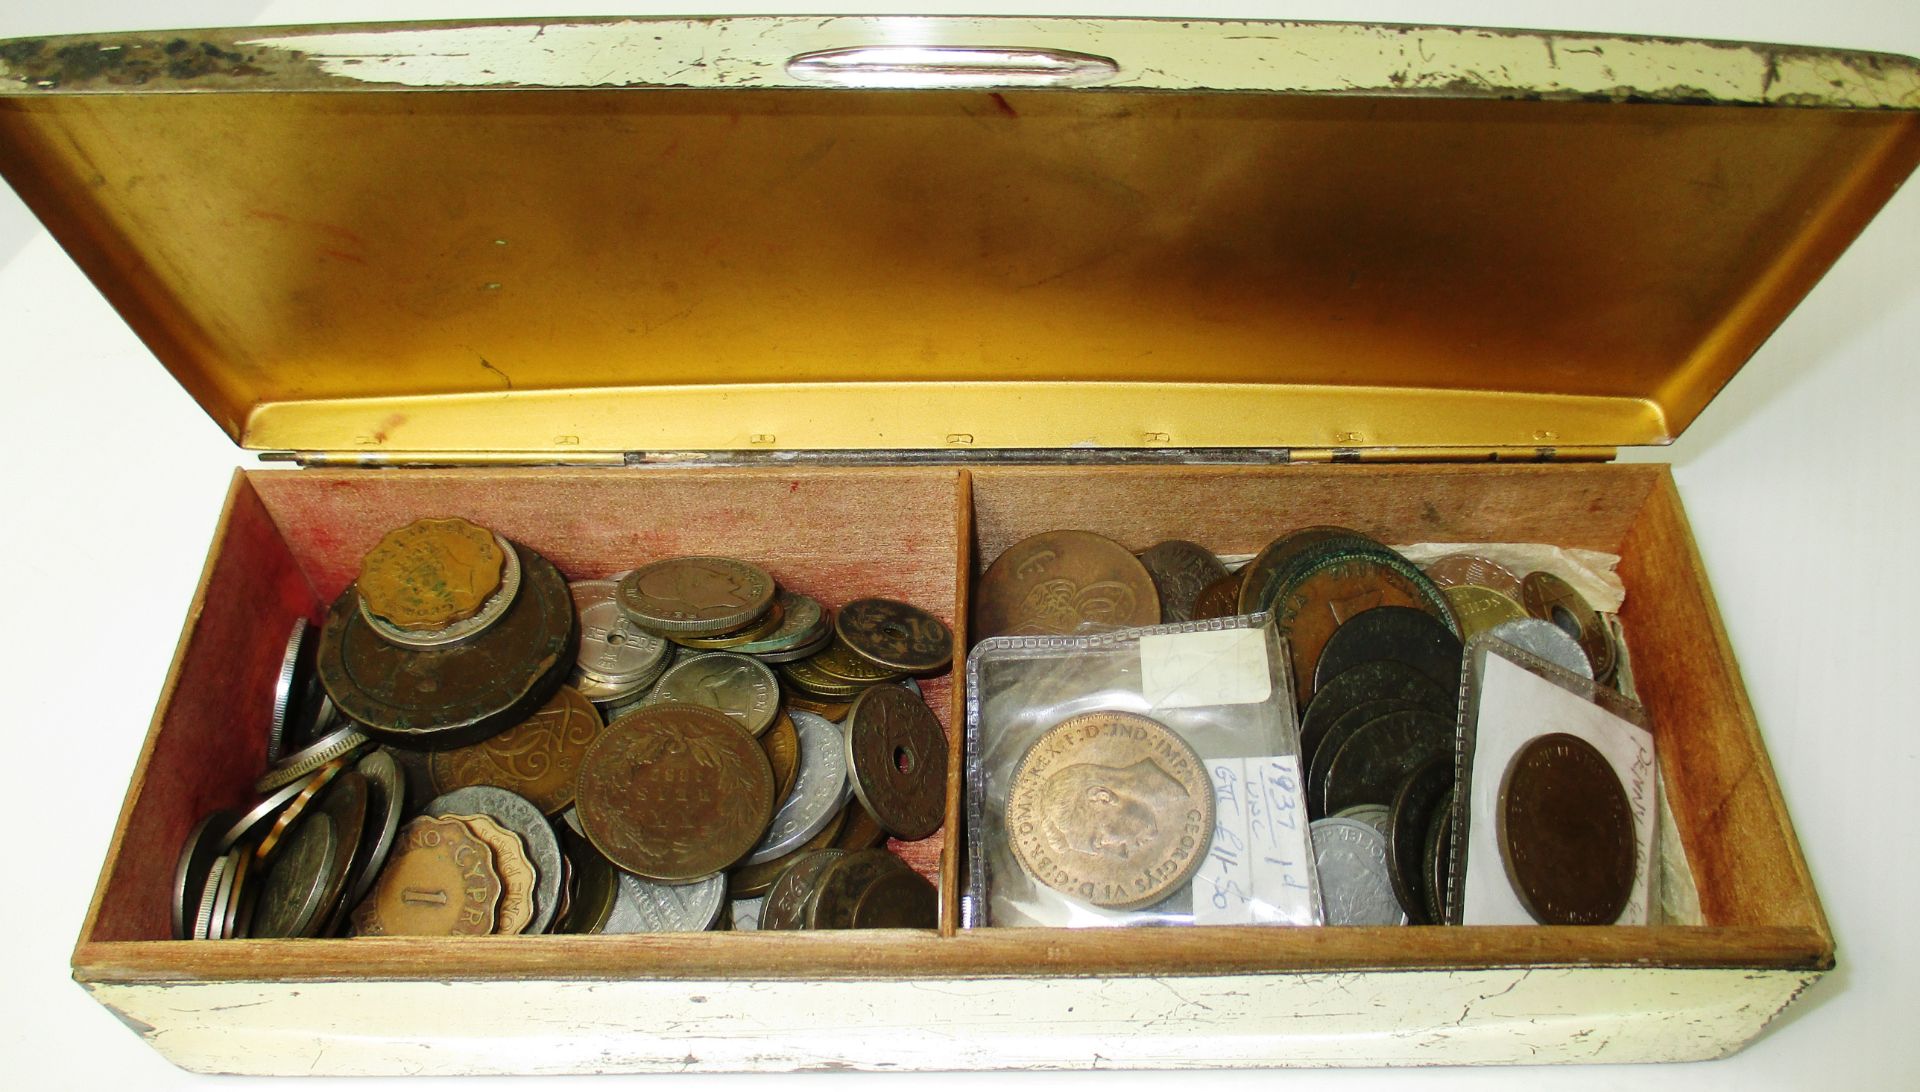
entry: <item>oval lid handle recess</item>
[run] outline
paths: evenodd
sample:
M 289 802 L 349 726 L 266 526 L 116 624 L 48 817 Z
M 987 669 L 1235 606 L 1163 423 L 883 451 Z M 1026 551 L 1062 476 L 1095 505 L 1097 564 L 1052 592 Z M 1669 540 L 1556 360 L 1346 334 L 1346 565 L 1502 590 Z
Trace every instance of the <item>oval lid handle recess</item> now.
M 1119 66 L 1113 59 L 1068 50 L 995 47 L 876 45 L 815 51 L 796 55 L 787 61 L 786 71 L 797 80 L 853 88 L 890 88 L 1045 87 L 1068 86 L 1109 79 L 1118 74 Z

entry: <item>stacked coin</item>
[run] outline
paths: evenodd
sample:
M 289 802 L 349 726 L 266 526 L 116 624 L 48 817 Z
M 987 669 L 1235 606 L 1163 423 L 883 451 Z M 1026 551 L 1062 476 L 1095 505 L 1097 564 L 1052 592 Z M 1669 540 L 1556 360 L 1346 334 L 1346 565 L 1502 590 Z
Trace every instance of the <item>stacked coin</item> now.
M 1436 560 L 1426 570 L 1454 606 L 1467 638 L 1486 633 L 1575 674 L 1615 686 L 1621 658 L 1608 621 L 1569 582 L 1551 572 L 1537 571 L 1518 577 L 1494 560 L 1471 554 L 1452 554 Z
M 580 642 L 571 683 L 586 699 L 614 708 L 645 693 L 674 662 L 674 644 L 632 623 L 615 600 L 617 580 L 575 580 L 568 585 L 578 619 Z

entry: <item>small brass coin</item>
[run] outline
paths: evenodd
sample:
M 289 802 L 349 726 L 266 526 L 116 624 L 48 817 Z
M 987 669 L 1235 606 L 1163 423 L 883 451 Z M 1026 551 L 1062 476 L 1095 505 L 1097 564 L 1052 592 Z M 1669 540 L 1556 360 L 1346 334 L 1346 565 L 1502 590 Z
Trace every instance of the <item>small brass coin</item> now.
M 1396 895 L 1411 924 L 1442 924 L 1430 912 L 1436 902 L 1429 888 L 1433 878 L 1427 835 L 1437 816 L 1437 810 L 1449 801 L 1454 783 L 1454 759 L 1451 753 L 1433 756 L 1406 777 L 1395 794 L 1386 828 L 1390 874 Z
M 1576 639 L 1592 668 L 1593 678 L 1605 682 L 1614 674 L 1616 654 L 1612 639 L 1599 615 L 1580 593 L 1563 579 L 1548 572 L 1535 572 L 1523 577 L 1521 603 L 1530 616 L 1552 623 Z
M 305 936 L 321 918 L 328 879 L 335 869 L 337 860 L 351 851 L 341 843 L 332 820 L 323 813 L 316 813 L 296 828 L 284 848 L 269 865 L 250 928 L 255 938 L 285 938 Z
M 910 841 L 927 837 L 939 829 L 945 816 L 945 788 L 948 750 L 945 735 L 937 718 L 922 699 L 901 687 L 875 685 L 856 700 L 845 724 L 846 773 L 861 804 L 894 837 Z
M 708 556 L 691 556 L 659 561 L 621 576 L 615 598 L 628 617 L 645 629 L 666 635 L 709 636 L 737 631 L 764 615 L 773 601 L 777 586 L 772 578 L 757 566 L 736 559 Z
M 785 868 L 806 853 L 829 848 L 846 849 L 850 847 L 839 844 L 842 831 L 850 826 L 855 816 L 866 817 L 857 803 L 842 808 L 815 836 L 786 856 L 756 865 L 741 865 L 728 872 L 728 891 L 731 898 L 764 896 Z
M 813 885 L 814 889 L 805 908 L 805 929 L 845 929 L 853 927 L 855 910 L 861 897 L 877 883 L 901 871 L 912 871 L 903 861 L 884 850 L 871 849 L 835 858 L 821 870 Z
M 881 666 L 855 652 L 836 636 L 820 653 L 800 662 L 826 676 L 831 684 L 863 687 L 896 681 L 906 676 L 908 672 L 890 667 Z
M 1487 587 L 1468 584 L 1445 585 L 1442 589 L 1461 625 L 1463 641 L 1491 631 L 1501 624 L 1527 617 L 1524 608 L 1512 598 Z
M 1137 555 L 1148 571 L 1159 597 L 1162 623 L 1176 623 L 1194 620 L 1196 603 L 1203 591 L 1227 577 L 1226 569 L 1212 553 L 1198 544 L 1182 540 L 1167 540 L 1144 551 Z
M 1613 766 L 1591 743 L 1569 733 L 1554 733 L 1532 739 L 1515 753 L 1503 774 L 1497 811 L 1497 839 L 1513 890 L 1529 913 L 1542 924 L 1601 925 L 1615 923 L 1627 906 L 1634 885 L 1637 854 L 1633 814 L 1627 795 Z
M 430 815 L 464 814 L 484 814 L 519 837 L 536 875 L 532 919 L 525 931 L 538 934 L 548 931 L 559 904 L 559 894 L 563 868 L 560 845 L 552 825 L 536 805 L 514 792 L 496 786 L 476 785 L 457 789 L 434 798 L 425 805 L 424 811 Z
M 1205 620 L 1231 617 L 1237 614 L 1244 569 L 1218 579 L 1210 584 L 1197 595 L 1192 607 L 1190 620 Z
M 759 741 L 768 758 L 774 774 L 776 809 L 788 799 L 798 775 L 800 763 L 800 741 L 797 729 L 791 717 L 783 710 L 776 718 L 773 726 L 759 737 Z
M 1101 711 L 1072 716 L 1049 729 L 1030 746 L 1015 770 L 1006 807 L 1005 827 L 1017 861 L 1036 880 L 1076 900 L 1096 906 L 1123 910 L 1152 905 L 1187 883 L 1207 855 L 1215 827 L 1213 787 L 1200 757 L 1183 738 L 1159 722 L 1129 712 Z
M 1443 589 L 1461 586 L 1480 586 L 1515 601 L 1521 597 L 1521 581 L 1506 567 L 1490 559 L 1475 554 L 1452 554 L 1438 559 L 1426 566 L 1425 571 L 1430 580 Z
M 760 920 L 761 930 L 791 930 L 806 928 L 806 909 L 817 890 L 817 881 L 828 866 L 848 854 L 832 848 L 798 852 L 786 859 L 786 865 L 766 893 Z
M 503 888 L 490 848 L 461 821 L 424 815 L 409 822 L 401 833 L 397 848 L 371 894 L 352 915 L 354 936 L 483 936 L 492 933 Z
M 850 927 L 857 929 L 890 928 L 931 929 L 937 928 L 939 908 L 937 891 L 927 879 L 910 868 L 890 872 L 874 881 L 857 897 L 852 911 Z
M 883 672 L 923 676 L 941 673 L 952 664 L 953 636 L 949 627 L 931 614 L 910 604 L 883 598 L 862 598 L 846 604 L 836 614 L 833 627 L 842 647 Z M 823 670 L 832 671 L 832 666 L 822 663 Z
M 1095 533 L 1063 529 L 1030 536 L 1005 549 L 986 570 L 977 586 L 973 614 L 975 639 L 1005 635 L 1071 635 L 1086 627 L 1150 626 L 1161 622 L 1159 597 L 1147 568 L 1120 544 Z
M 646 707 L 611 724 L 589 750 L 579 776 L 575 811 L 588 838 L 612 863 L 639 876 L 666 882 L 691 882 L 727 868 L 746 855 L 763 834 L 774 812 L 773 775 L 769 759 L 753 737 L 725 714 L 700 706 L 668 703 Z
M 721 652 L 696 656 L 678 662 L 661 677 L 645 700 L 644 706 L 678 703 L 703 706 L 723 713 L 752 735 L 757 736 L 771 726 L 780 709 L 780 687 L 772 669 L 750 657 Z
M 564 685 L 530 717 L 502 733 L 466 747 L 433 753 L 429 764 L 436 795 L 471 785 L 490 785 L 504 788 L 528 799 L 550 816 L 572 804 L 577 771 L 587 749 L 603 728 L 599 711 L 576 689 Z
M 852 682 L 822 671 L 816 662 L 824 652 L 810 657 L 778 665 L 779 678 L 788 686 L 789 692 L 798 692 L 800 696 L 823 702 L 849 702 L 869 687 L 877 685 L 876 681 Z
M 816 699 L 789 689 L 784 693 L 783 700 L 790 709 L 810 712 L 838 723 L 844 720 L 851 707 L 851 701 L 832 701 Z
M 459 821 L 491 849 L 502 887 L 493 932 L 498 935 L 514 935 L 525 931 L 534 916 L 534 902 L 538 878 L 521 838 L 488 815 L 450 815 L 441 817 Z
M 397 627 L 410 630 L 433 630 L 474 615 L 500 585 L 505 556 L 492 532 L 462 518 L 430 519 L 422 519 L 388 533 L 364 556 L 356 585 L 371 612 Z

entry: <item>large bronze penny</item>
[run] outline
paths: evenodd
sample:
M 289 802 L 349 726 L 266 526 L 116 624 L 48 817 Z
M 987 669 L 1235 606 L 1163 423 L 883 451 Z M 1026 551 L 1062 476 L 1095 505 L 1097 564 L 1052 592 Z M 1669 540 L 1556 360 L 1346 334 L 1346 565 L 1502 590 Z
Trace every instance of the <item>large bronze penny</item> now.
M 1355 666 L 1318 689 L 1301 718 L 1301 742 L 1304 761 L 1310 762 L 1332 725 L 1356 706 L 1371 701 L 1394 699 L 1410 701 L 1444 716 L 1453 717 L 1457 706 L 1457 693 L 1443 688 L 1407 665 L 1392 661 L 1377 661 Z
M 1362 663 L 1381 660 L 1393 660 L 1405 663 L 1431 678 L 1444 689 L 1453 690 L 1460 685 L 1462 646 L 1460 638 L 1429 612 L 1408 607 L 1383 606 L 1367 610 L 1351 617 L 1331 635 L 1322 649 L 1314 671 L 1314 690 L 1343 672 Z
M 1224 566 L 1211 552 L 1198 544 L 1183 540 L 1168 540 L 1155 545 L 1137 555 L 1147 570 L 1159 596 L 1162 623 L 1188 622 L 1195 618 L 1195 604 L 1203 591 L 1228 575 Z
M 492 532 L 462 518 L 428 519 L 389 532 L 363 558 L 356 586 L 370 611 L 391 624 L 405 630 L 435 630 L 474 615 L 501 584 L 505 556 Z
M 1298 708 L 1304 709 L 1313 692 L 1313 670 L 1328 640 L 1341 625 L 1361 612 L 1384 606 L 1414 607 L 1432 612 L 1452 631 L 1458 632 L 1444 596 L 1410 563 L 1396 556 L 1340 551 L 1321 552 L 1297 566 L 1276 594 L 1270 606 L 1277 632 L 1288 640 Z
M 1431 757 L 1453 754 L 1455 723 L 1423 711 L 1406 711 L 1386 714 L 1363 725 L 1332 754 L 1322 786 L 1322 814 L 1331 815 L 1357 804 L 1392 804 L 1395 792 L 1405 777 Z
M 1211 583 L 1198 594 L 1192 606 L 1190 620 L 1204 620 L 1236 616 L 1244 569 L 1225 576 Z
M 527 718 L 552 696 L 574 666 L 577 632 L 572 600 L 565 582 L 554 566 L 529 548 L 517 547 L 524 573 L 522 586 L 512 605 L 491 628 L 461 643 L 428 650 L 403 649 L 379 638 L 358 612 L 355 588 L 350 587 L 333 602 L 324 624 L 317 662 L 321 677 L 336 706 L 371 736 L 402 748 L 441 750 L 477 742 Z
M 772 669 L 751 657 L 721 652 L 696 656 L 677 663 L 665 672 L 644 700 L 646 705 L 674 703 L 699 705 L 719 711 L 740 724 L 748 733 L 757 736 L 773 724 L 780 708 L 780 687 Z
M 941 725 L 923 699 L 900 686 L 874 686 L 856 699 L 845 725 L 846 774 L 861 804 L 894 837 L 909 841 L 928 837 L 940 828 L 945 814 L 948 747 Z
M 668 882 L 690 882 L 727 868 L 746 855 L 763 834 L 775 810 L 773 769 L 754 737 L 724 714 L 701 706 L 663 703 L 646 707 L 615 721 L 589 749 L 580 771 L 575 810 L 585 833 L 601 853 L 618 866 L 643 877 Z
M 1038 881 L 1070 897 L 1095 906 L 1123 910 L 1156 904 L 1188 881 L 1207 855 L 1216 818 L 1212 785 L 1200 757 L 1183 738 L 1159 722 L 1129 712 L 1101 711 L 1073 716 L 1049 729 L 1028 748 L 1012 778 L 1006 810 L 1007 834 L 1019 865 Z
M 978 585 L 974 608 L 976 638 L 1006 635 L 1071 635 L 1086 627 L 1124 627 L 1154 625 L 1161 621 L 1158 593 L 1145 566 L 1119 543 L 1088 531 L 1062 530 L 1034 535 L 1010 546 L 987 568 Z
M 1573 734 L 1553 733 L 1532 739 L 1515 753 L 1501 779 L 1496 835 L 1513 890 L 1534 919 L 1544 924 L 1599 925 L 1615 923 L 1625 909 L 1634 887 L 1637 860 L 1634 820 L 1628 796 L 1612 765 L 1595 747 Z
M 431 769 L 435 795 L 472 785 L 489 785 L 507 789 L 527 798 L 548 815 L 558 814 L 573 802 L 576 775 L 584 753 L 603 728 L 598 709 L 576 689 L 564 685 L 530 718 L 502 733 L 475 744 L 432 754 Z
M 710 636 L 740 630 L 762 616 L 772 604 L 777 587 L 773 579 L 760 567 L 737 559 L 708 556 L 671 558 L 632 571 L 619 578 L 616 599 L 623 611 L 642 628 L 668 635 Z
M 848 855 L 843 850 L 822 849 L 797 853 L 785 859 L 788 863 L 767 891 L 759 926 L 764 930 L 790 930 L 804 928 L 806 924 L 806 909 L 817 889 L 817 882 L 822 872 L 835 861 Z
M 853 927 L 855 910 L 861 897 L 887 876 L 910 869 L 903 861 L 884 850 L 874 849 L 845 855 L 830 861 L 819 873 L 805 909 L 805 929 L 845 929 Z
M 910 604 L 883 598 L 862 598 L 846 604 L 835 614 L 834 629 L 844 648 L 884 671 L 925 676 L 945 671 L 952 662 L 953 635 L 947 626 L 931 614 Z
M 1454 755 L 1447 753 L 1432 756 L 1404 779 L 1395 794 L 1386 829 L 1390 874 L 1396 896 L 1412 924 L 1442 924 L 1430 911 L 1436 901 L 1431 891 L 1431 861 L 1427 837 L 1440 809 L 1449 801 L 1454 783 Z
M 425 816 L 414 819 L 402 830 L 396 850 L 368 898 L 354 912 L 352 933 L 361 936 L 481 936 L 493 933 L 503 886 L 490 848 L 464 824 L 452 818 Z
M 1446 723 L 1453 723 L 1418 702 L 1400 698 L 1387 698 L 1360 702 L 1332 721 L 1323 734 L 1315 739 L 1312 749 L 1304 752 L 1302 767 L 1308 789 L 1308 811 L 1313 818 L 1328 817 L 1322 810 L 1323 789 L 1332 760 L 1354 733 L 1367 724 L 1388 714 L 1410 711 L 1422 712 Z
M 1239 571 L 1240 583 L 1236 613 L 1249 614 L 1268 609 L 1276 593 L 1296 566 L 1316 548 L 1325 543 L 1336 543 L 1352 549 L 1386 550 L 1378 541 L 1348 528 L 1321 524 L 1299 529 L 1275 539 Z
M 1552 623 L 1576 639 L 1592 668 L 1593 678 L 1603 682 L 1611 678 L 1615 669 L 1616 653 L 1611 637 L 1599 615 L 1580 593 L 1563 579 L 1546 572 L 1533 572 L 1522 579 L 1522 604 L 1530 616 Z
M 938 895 L 932 883 L 908 867 L 889 872 L 873 882 L 859 895 L 852 910 L 851 929 L 891 928 L 933 929 L 937 927 L 939 910 Z

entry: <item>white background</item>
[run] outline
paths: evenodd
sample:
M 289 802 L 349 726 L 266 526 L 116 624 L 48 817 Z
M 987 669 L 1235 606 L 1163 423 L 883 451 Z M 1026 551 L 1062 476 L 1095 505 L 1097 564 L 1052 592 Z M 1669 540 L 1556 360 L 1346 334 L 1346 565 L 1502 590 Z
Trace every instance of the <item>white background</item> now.
M 1174 1075 L 927 1076 L 918 1088 L 1004 1088 L 1006 1080 L 1058 1088 L 1159 1089 L 1167 1082 L 1239 1088 L 1616 1088 L 1914 1087 L 1920 1083 L 1920 937 L 1913 804 L 1920 768 L 1920 727 L 1907 694 L 1916 664 L 1916 425 L 1920 425 L 1920 265 L 1920 191 L 1900 195 L 1677 445 L 1641 456 L 1673 462 L 1798 833 L 1838 939 L 1840 965 L 1754 1046 L 1729 1060 L 1683 1066 Z M 177 1072 L 68 980 L 67 959 L 198 574 L 231 467 L 248 461 L 165 374 L 6 189 L 0 192 L 0 572 L 6 579 L 0 641 L 0 833 L 8 847 L 0 890 L 0 931 L 8 954 L 0 984 L 0 1079 L 9 1087 L 254 1087 Z M 1228 16 L 1476 24 L 1776 41 L 1920 54 L 1920 4 L 1910 0 L 1596 0 L 1246 3 L 972 2 L 922 12 Z M 0 36 L 254 23 L 673 12 L 665 4 L 522 0 L 290 0 L 281 3 L 0 0 Z M 703 1 L 697 12 L 899 12 L 909 5 L 838 1 L 737 6 Z M 653 1081 L 676 1088 L 764 1088 L 783 1078 L 687 1077 Z M 885 1080 L 837 1074 L 802 1078 L 817 1090 Z

